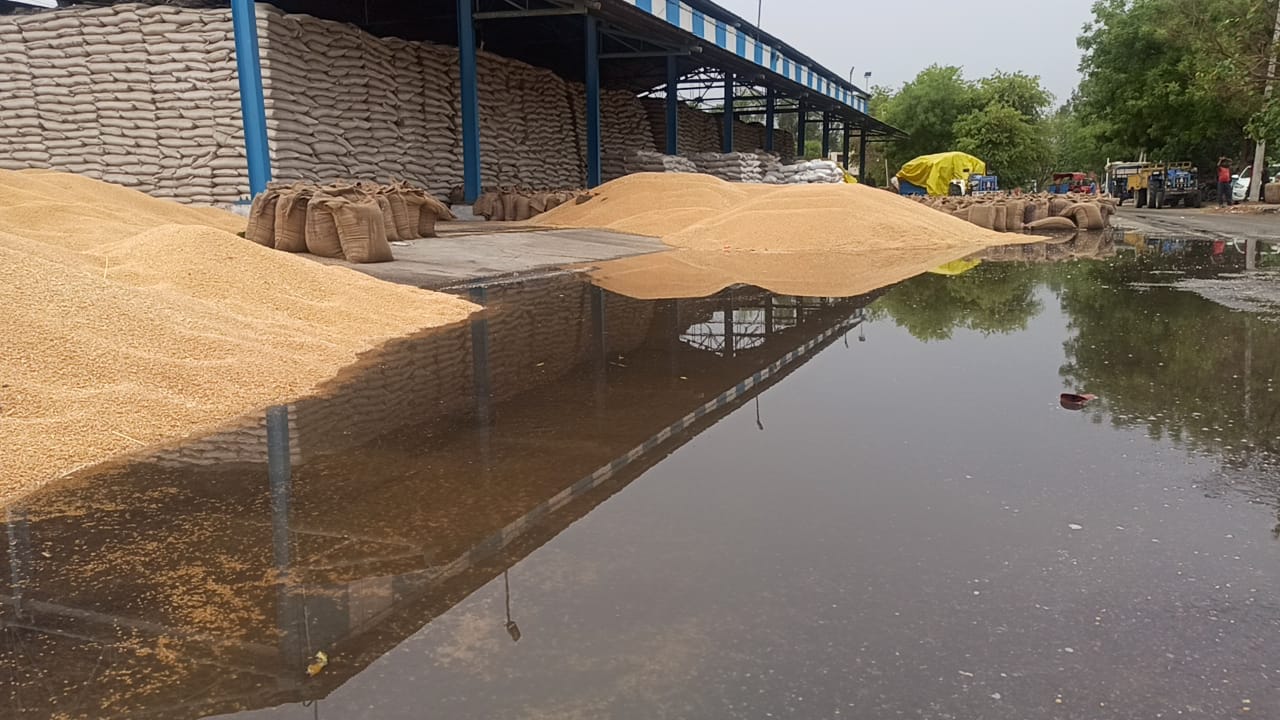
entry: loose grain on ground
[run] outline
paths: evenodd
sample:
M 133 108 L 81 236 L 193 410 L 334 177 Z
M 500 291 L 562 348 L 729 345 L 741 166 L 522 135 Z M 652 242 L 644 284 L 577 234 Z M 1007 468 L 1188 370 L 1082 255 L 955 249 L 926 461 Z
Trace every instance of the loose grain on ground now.
M 547 226 L 593 227 L 658 237 L 673 249 L 669 252 L 604 263 L 592 270 L 593 279 L 610 290 L 638 298 L 690 297 L 707 295 L 739 282 L 781 293 L 805 295 L 846 296 L 862 294 L 992 246 L 1035 241 L 1035 238 L 993 232 L 895 195 L 858 185 L 834 184 L 783 186 L 732 184 L 704 175 L 651 173 L 633 175 L 602 185 L 588 203 L 560 206 L 534 219 Z
M 59 172 L 0 172 L 0 324 L 9 330 L 0 348 L 0 501 L 12 498 L 73 469 L 151 445 L 181 438 L 261 407 L 303 396 L 361 354 L 397 336 L 465 319 L 475 307 L 455 297 L 382 282 L 346 268 L 326 266 L 261 247 L 233 234 L 244 229 L 244 221 L 230 213 L 184 206 L 107 184 Z

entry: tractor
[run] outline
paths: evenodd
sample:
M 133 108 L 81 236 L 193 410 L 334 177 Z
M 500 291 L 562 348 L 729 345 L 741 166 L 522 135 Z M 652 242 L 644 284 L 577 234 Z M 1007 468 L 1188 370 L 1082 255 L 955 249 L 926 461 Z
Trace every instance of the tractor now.
M 1135 198 L 1135 207 L 1152 209 L 1171 208 L 1182 204 L 1190 208 L 1200 208 L 1202 198 L 1198 183 L 1197 169 L 1189 162 L 1177 163 L 1150 163 L 1142 165 L 1136 172 L 1128 177 L 1128 193 Z

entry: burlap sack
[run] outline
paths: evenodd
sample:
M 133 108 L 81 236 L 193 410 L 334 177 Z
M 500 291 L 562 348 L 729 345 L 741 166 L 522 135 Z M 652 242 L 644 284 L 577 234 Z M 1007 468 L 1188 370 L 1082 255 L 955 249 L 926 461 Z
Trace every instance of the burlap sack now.
M 1002 232 L 1007 229 L 1007 221 L 1008 209 L 1006 205 L 1002 204 L 997 204 L 993 206 L 993 214 L 992 229 Z
M 490 220 L 493 213 L 494 201 L 494 193 L 483 193 L 476 201 L 473 206 L 472 211 L 474 215 L 484 217 Z
M 996 217 L 995 207 L 993 205 L 981 204 L 970 207 L 970 215 L 969 219 L 973 224 L 986 229 L 994 229 L 994 225 Z
M 531 215 L 536 215 L 546 211 L 547 207 L 547 199 L 550 193 L 538 192 L 529 197 L 529 202 Z
M 505 191 L 502 195 L 503 212 L 504 218 L 508 221 L 516 221 L 520 219 L 517 213 L 516 202 L 517 194 L 513 191 Z
M 486 216 L 488 220 L 497 221 L 503 221 L 507 219 L 505 212 L 504 194 L 500 191 L 491 193 L 490 208 L 490 213 Z
M 396 234 L 400 240 L 408 240 L 418 237 L 417 225 L 405 199 L 405 191 L 396 185 L 386 189 L 386 196 L 391 207 Z M 390 239 L 390 226 L 388 235 Z
M 1075 223 L 1071 218 L 1061 217 L 1049 217 L 1036 220 L 1026 225 L 1025 230 L 1032 232 L 1073 232 L 1077 230 Z
M 256 243 L 273 249 L 276 245 L 275 232 L 275 219 L 280 192 L 269 188 L 258 195 L 253 201 L 245 234 L 246 238 Z
M 334 219 L 342 257 L 353 263 L 364 263 L 387 262 L 394 259 L 386 234 L 386 227 L 383 210 L 376 197 L 367 197 L 362 200 L 352 201 L 344 199 L 326 199 L 319 203 Z M 312 207 L 318 204 L 313 200 Z
M 353 202 L 344 198 L 330 196 L 326 194 L 316 194 L 308 204 L 306 219 L 306 247 L 308 252 L 321 257 L 345 259 L 336 221 L 335 210 L 339 204 Z
M 1073 206 L 1064 211 L 1063 216 L 1071 218 L 1079 229 L 1093 231 L 1105 229 L 1105 224 L 1099 206 L 1095 203 L 1082 203 Z
M 953 216 L 966 221 L 970 221 L 971 217 L 972 208 L 963 208 L 950 212 Z
M 312 193 L 305 189 L 291 189 L 280 191 L 276 205 L 274 227 L 275 240 L 274 245 L 276 249 L 288 252 L 307 252 L 306 235 L 307 209 Z
M 1072 207 L 1072 203 L 1067 199 L 1059 197 L 1049 198 L 1049 216 L 1056 217 L 1065 216 L 1064 213 Z
M 1024 225 L 1026 201 L 1020 200 L 1009 200 L 1007 204 L 1006 223 L 1005 228 L 1007 232 L 1022 232 Z
M 397 222 L 389 197 L 386 194 L 380 193 L 372 196 L 379 207 L 382 216 L 385 229 L 384 234 L 387 241 L 397 241 L 402 239 L 398 229 Z
M 1263 198 L 1265 203 L 1270 204 L 1280 204 L 1280 182 L 1273 182 L 1264 186 Z
M 533 215 L 530 198 L 522 194 L 517 194 L 514 201 L 515 211 L 515 219 L 521 221 L 530 219 Z

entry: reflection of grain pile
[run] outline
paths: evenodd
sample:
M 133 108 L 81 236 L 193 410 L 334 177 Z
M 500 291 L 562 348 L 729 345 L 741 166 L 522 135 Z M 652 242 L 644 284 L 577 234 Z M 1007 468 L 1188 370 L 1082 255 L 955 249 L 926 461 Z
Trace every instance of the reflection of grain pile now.
M 182 436 L 257 407 L 302 395 L 381 341 L 425 327 L 462 320 L 472 306 L 453 297 L 388 284 L 344 268 L 327 267 L 264 248 L 232 235 L 244 222 L 229 214 L 187 208 L 75 176 L 44 172 L 2 172 L 0 186 L 0 325 L 21 330 L 8 335 L 0 350 L 0 455 L 4 460 L 0 495 L 18 492 L 82 464 Z
M 595 276 L 613 291 L 644 298 L 704 295 L 740 281 L 785 294 L 846 296 L 864 293 L 989 246 L 1008 243 L 1008 237 L 969 224 L 893 194 L 856 185 L 834 184 L 783 186 L 729 184 L 704 175 L 642 173 L 601 186 L 591 200 L 579 205 L 565 205 L 538 217 L 535 222 L 550 226 L 595 227 L 660 237 L 677 251 L 626 259 L 602 266 Z

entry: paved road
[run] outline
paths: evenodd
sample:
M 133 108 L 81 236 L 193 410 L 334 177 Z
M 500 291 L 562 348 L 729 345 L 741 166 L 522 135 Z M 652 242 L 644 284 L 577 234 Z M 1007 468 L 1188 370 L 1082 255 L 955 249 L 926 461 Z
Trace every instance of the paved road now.
M 1113 225 L 1152 236 L 1184 238 L 1233 239 L 1255 238 L 1261 240 L 1280 241 L 1280 214 L 1220 214 L 1207 209 L 1172 209 L 1160 210 L 1138 209 L 1126 206 L 1113 218 Z

